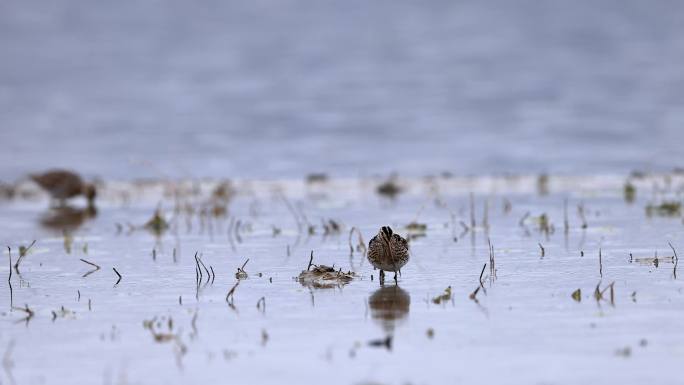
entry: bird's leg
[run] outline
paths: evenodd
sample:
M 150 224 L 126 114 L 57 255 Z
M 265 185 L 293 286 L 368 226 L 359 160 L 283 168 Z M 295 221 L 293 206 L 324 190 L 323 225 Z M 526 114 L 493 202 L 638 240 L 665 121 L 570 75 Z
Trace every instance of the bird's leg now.
M 394 279 L 395 283 L 399 282 L 397 280 L 397 273 L 395 270 Z
M 385 277 L 384 270 L 380 270 L 379 276 L 379 280 L 381 285 L 384 284 L 384 279 Z

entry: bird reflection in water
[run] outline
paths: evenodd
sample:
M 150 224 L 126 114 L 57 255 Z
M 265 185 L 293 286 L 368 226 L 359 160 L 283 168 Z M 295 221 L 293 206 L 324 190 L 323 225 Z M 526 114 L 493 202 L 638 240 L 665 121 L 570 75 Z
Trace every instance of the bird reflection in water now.
M 50 229 L 62 231 L 70 231 L 75 230 L 81 226 L 87 221 L 93 218 L 97 215 L 97 209 L 92 206 L 85 208 L 76 208 L 68 206 L 63 206 L 50 209 L 46 214 L 41 217 L 40 222 L 42 226 Z
M 410 304 L 410 295 L 404 290 L 397 285 L 382 287 L 374 292 L 369 298 L 368 303 L 371 310 L 371 317 L 380 323 L 385 332 L 391 334 L 398 323 L 406 318 L 409 312 Z

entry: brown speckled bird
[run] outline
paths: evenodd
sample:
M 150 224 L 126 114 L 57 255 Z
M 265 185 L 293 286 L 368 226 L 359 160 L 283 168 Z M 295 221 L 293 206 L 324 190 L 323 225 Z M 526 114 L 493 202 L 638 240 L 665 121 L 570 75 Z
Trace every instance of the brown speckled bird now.
M 376 268 L 380 270 L 380 282 L 384 283 L 384 270 L 395 272 L 394 279 L 396 283 L 397 277 L 397 272 L 409 261 L 409 253 L 407 240 L 393 232 L 389 226 L 383 226 L 375 237 L 370 240 L 367 256 L 371 264 Z
M 64 170 L 51 170 L 41 174 L 33 174 L 29 177 L 38 184 L 42 188 L 49 193 L 52 198 L 58 201 L 61 206 L 65 205 L 66 200 L 77 196 L 82 195 L 87 198 L 89 207 L 94 206 L 94 200 L 96 196 L 96 190 L 93 184 L 85 183 L 79 175 L 73 172 Z

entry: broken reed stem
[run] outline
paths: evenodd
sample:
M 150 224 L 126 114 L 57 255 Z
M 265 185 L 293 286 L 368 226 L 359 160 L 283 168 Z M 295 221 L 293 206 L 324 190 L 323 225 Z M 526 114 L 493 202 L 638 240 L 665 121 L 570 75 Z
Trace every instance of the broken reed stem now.
M 15 263 L 14 265 L 14 269 L 18 272 L 19 272 L 18 268 L 20 263 L 23 259 L 28 253 L 29 250 L 35 245 L 36 241 L 37 240 L 33 240 L 31 244 L 27 247 L 22 250 L 22 248 L 20 248 L 20 252 L 19 257 Z
M 490 281 L 496 279 L 496 271 L 495 264 L 494 251 L 493 246 L 490 239 L 488 238 L 489 249 L 490 269 Z
M 204 269 L 207 274 L 207 281 L 209 280 L 211 276 L 209 271 L 208 269 L 201 259 L 201 255 L 197 258 L 199 262 Z
M 669 241 L 668 244 L 671 248 L 673 250 L 674 256 L 674 262 L 673 273 L 674 279 L 677 279 L 677 272 L 678 260 L 678 256 L 675 249 L 671 243 Z
M 602 279 L 602 251 L 600 247 L 599 249 L 599 270 L 600 276 Z
M 474 204 L 475 206 L 474 199 L 474 194 L 471 192 L 469 196 L 470 198 L 470 218 L 471 228 L 474 229 L 476 225 L 475 216 L 475 209 Z
M 310 267 L 312 266 L 313 256 L 313 250 L 311 250 L 310 259 L 310 260 L 307 267 L 307 271 L 309 271 Z
M 545 250 L 541 243 L 538 243 L 539 248 L 540 247 L 541 253 L 541 257 L 542 259 L 545 255 Z
M 116 285 L 118 285 L 122 278 L 121 274 L 117 271 L 117 269 L 113 267 L 113 271 L 115 272 L 118 277 L 118 279 L 115 284 Z
M 349 234 L 349 238 L 350 256 L 353 256 L 354 252 L 354 248 L 352 244 L 352 239 L 354 231 L 356 231 L 358 235 L 358 242 L 359 240 L 358 246 L 360 250 L 363 249 L 363 254 L 365 254 L 367 250 L 366 251 L 365 243 L 363 239 L 362 235 L 359 229 L 355 227 L 352 227 Z
M 96 270 L 99 270 L 101 267 L 98 265 L 92 262 L 86 260 L 82 258 L 79 260 L 81 261 L 94 267 L 95 267 Z
M 7 246 L 8 250 L 9 266 L 9 270 L 8 283 L 10 283 L 10 288 L 11 286 L 12 268 L 11 249 L 9 246 Z
M 233 299 L 234 293 L 236 289 L 239 285 L 240 284 L 240 280 L 237 280 L 237 281 L 233 287 L 229 290 L 226 296 L 226 302 L 231 303 Z
M 486 296 L 486 290 L 483 285 L 482 278 L 484 272 L 487 265 L 487 263 L 484 264 L 478 279 L 479 283 L 480 286 L 485 294 Z
M 8 250 L 9 268 L 8 283 L 10 294 L 10 310 L 14 309 L 13 308 L 13 288 L 11 284 L 12 272 L 12 270 L 11 247 L 7 246 Z
M 564 200 L 564 231 L 566 235 L 569 231 L 569 224 L 567 206 L 568 208 L 568 200 L 566 197 Z
M 203 276 L 199 263 L 198 256 L 198 252 L 196 252 L 194 256 L 194 257 L 196 264 L 196 286 L 200 287 L 199 286 L 203 280 Z

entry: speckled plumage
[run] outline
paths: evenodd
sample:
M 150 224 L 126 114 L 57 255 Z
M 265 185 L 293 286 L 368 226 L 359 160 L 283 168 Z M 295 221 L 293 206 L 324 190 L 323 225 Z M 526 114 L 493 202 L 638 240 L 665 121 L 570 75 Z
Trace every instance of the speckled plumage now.
M 385 271 L 399 272 L 402 267 L 408 262 L 409 258 L 408 244 L 406 240 L 399 235 L 393 232 L 389 226 L 385 226 L 380 229 L 377 235 L 370 240 L 368 252 L 368 259 L 373 266 L 381 271 L 381 276 L 383 276 Z

